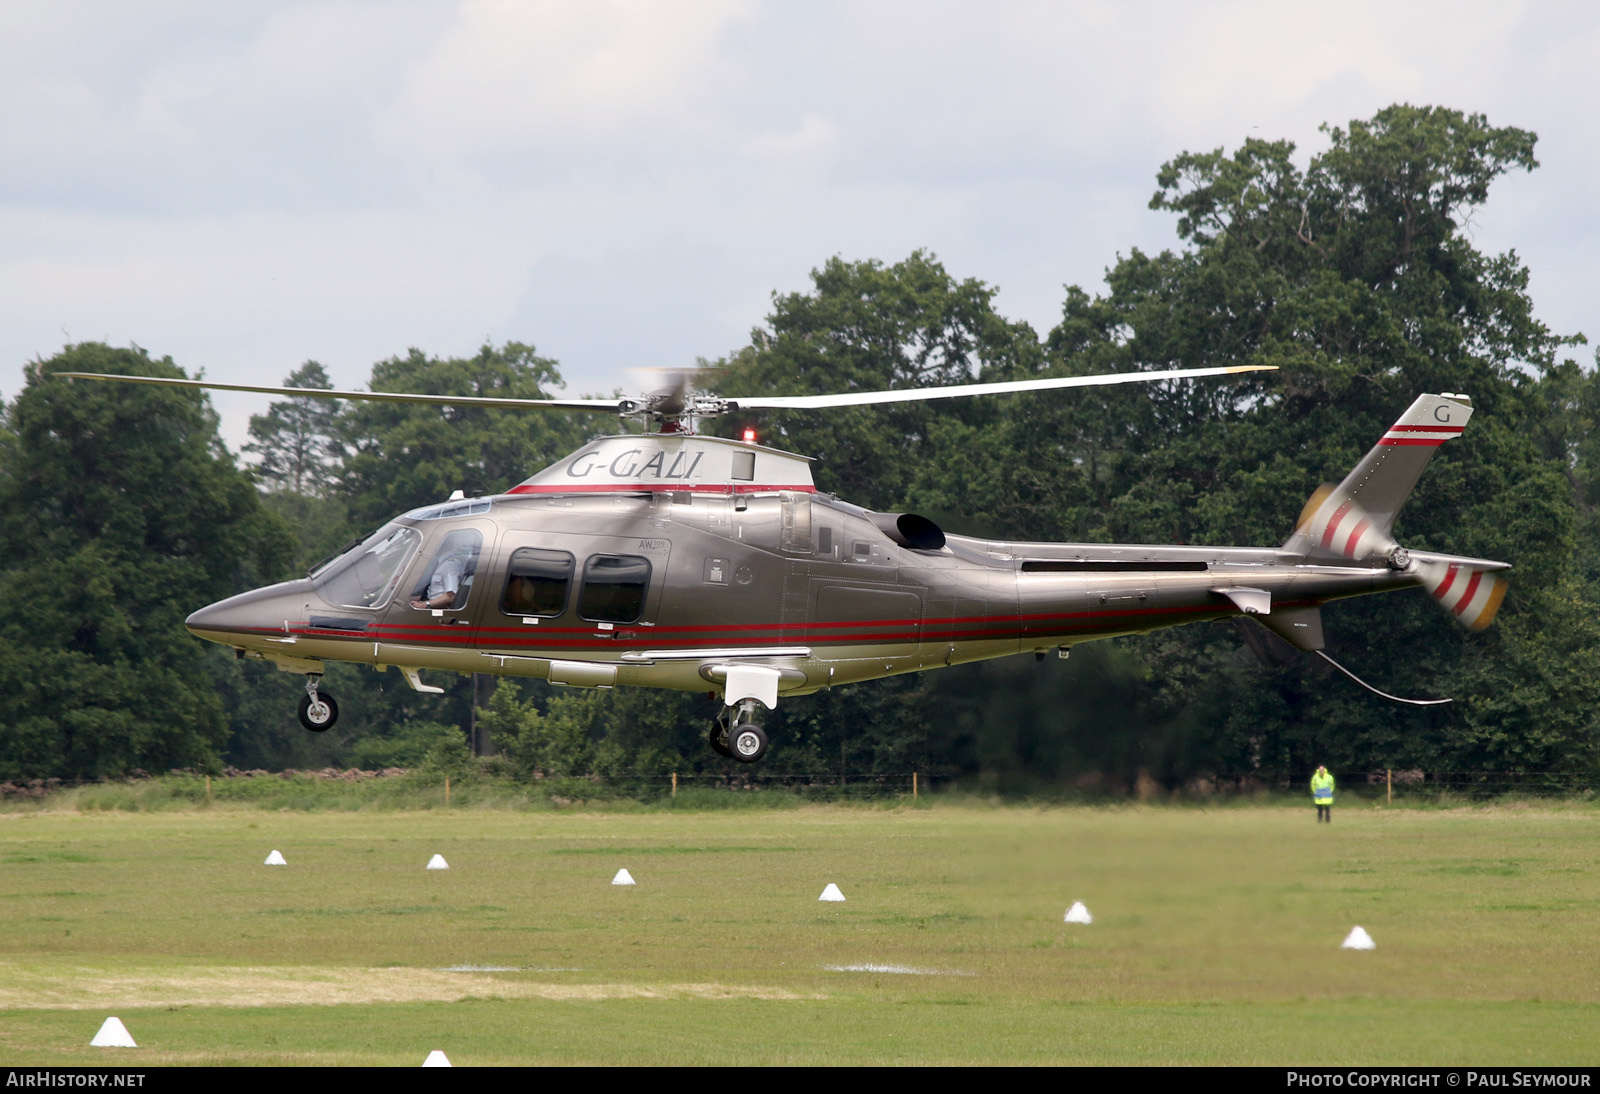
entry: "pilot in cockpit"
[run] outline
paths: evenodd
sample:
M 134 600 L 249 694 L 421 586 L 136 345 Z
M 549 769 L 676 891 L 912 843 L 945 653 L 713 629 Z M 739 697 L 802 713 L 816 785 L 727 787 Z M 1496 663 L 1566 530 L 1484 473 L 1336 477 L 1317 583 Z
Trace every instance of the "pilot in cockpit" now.
M 437 562 L 427 584 L 425 596 L 414 596 L 411 602 L 412 609 L 441 609 L 454 607 L 464 577 L 469 571 L 474 552 L 469 545 L 463 544 L 450 550 Z

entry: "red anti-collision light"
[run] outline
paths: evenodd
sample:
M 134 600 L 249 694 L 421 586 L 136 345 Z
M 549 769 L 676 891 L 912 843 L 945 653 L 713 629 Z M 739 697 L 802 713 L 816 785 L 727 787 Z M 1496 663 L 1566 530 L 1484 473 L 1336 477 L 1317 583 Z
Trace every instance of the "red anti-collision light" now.
M 755 443 L 757 438 L 756 431 L 752 428 L 744 428 L 742 435 L 742 440 L 746 443 Z

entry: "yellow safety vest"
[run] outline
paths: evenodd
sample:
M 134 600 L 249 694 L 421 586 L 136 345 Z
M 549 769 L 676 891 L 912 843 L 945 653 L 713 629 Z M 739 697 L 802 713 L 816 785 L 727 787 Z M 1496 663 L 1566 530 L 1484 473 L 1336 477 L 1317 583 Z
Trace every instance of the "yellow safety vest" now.
M 1320 772 L 1312 777 L 1310 785 L 1314 803 L 1320 806 L 1331 806 L 1333 802 L 1335 780 L 1331 774 L 1324 772 Z

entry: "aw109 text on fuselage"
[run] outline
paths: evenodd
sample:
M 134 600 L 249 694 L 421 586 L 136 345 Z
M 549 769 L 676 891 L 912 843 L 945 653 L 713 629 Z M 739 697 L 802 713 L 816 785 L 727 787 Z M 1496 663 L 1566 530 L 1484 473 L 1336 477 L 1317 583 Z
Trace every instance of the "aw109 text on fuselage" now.
M 187 621 L 192 633 L 307 677 L 300 720 L 313 731 L 333 725 L 338 706 L 318 685 L 328 660 L 395 668 L 421 692 L 423 669 L 522 676 L 578 687 L 644 686 L 711 692 L 722 699 L 709 739 L 718 753 L 749 762 L 768 750 L 759 712 L 821 688 L 1026 652 L 1067 651 L 1078 642 L 1245 614 L 1301 651 L 1323 651 L 1321 604 L 1334 599 L 1422 584 L 1468 627 L 1487 626 L 1504 594 L 1503 563 L 1404 550 L 1389 537 L 1393 521 L 1436 447 L 1459 434 L 1473 411 L 1464 395 L 1421 395 L 1341 484 L 1317 493 L 1283 546 L 1247 548 L 1009 542 L 950 535 L 915 514 L 871 512 L 816 490 L 808 459 L 756 444 L 694 434 L 683 427 L 684 410 L 655 414 L 662 431 L 600 438 L 499 496 L 448 501 L 406 513 L 304 579 L 247 592 L 196 611 Z M 841 404 L 821 398 L 702 400 L 696 411 Z M 382 394 L 251 388 L 300 396 L 389 397 Z M 1128 377 L 1030 383 L 1054 387 L 1128 381 Z M 862 392 L 851 401 L 896 401 L 914 394 Z M 439 397 L 412 397 L 431 402 L 496 402 Z M 555 399 L 538 405 L 594 409 Z M 630 412 L 651 414 L 647 403 L 629 403 Z M 697 405 L 679 392 L 675 408 Z

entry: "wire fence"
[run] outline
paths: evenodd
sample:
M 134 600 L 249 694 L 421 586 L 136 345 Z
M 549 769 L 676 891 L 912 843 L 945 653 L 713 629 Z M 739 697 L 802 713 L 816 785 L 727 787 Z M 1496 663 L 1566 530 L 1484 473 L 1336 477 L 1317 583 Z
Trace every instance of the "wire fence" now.
M 1309 775 L 1289 777 L 1196 778 L 1165 782 L 1143 774 L 1131 779 L 1090 774 L 1068 781 L 986 777 L 973 773 L 931 773 L 918 770 L 844 773 L 790 772 L 750 769 L 704 772 L 611 772 L 581 775 L 535 775 L 528 779 L 510 775 L 392 768 L 376 771 L 326 768 L 317 770 L 233 771 L 214 776 L 198 772 L 171 772 L 171 776 L 205 781 L 207 799 L 211 797 L 211 783 L 308 779 L 321 783 L 383 783 L 393 778 L 467 789 L 467 783 L 488 779 L 487 785 L 519 785 L 548 795 L 659 799 L 699 790 L 744 792 L 777 791 L 819 800 L 902 798 L 916 800 L 935 793 L 968 793 L 1005 798 L 1075 801 L 1194 801 L 1301 795 L 1306 792 Z M 1381 770 L 1361 775 L 1337 775 L 1339 798 L 1369 801 L 1430 801 L 1444 796 L 1487 799 L 1508 796 L 1549 797 L 1593 797 L 1600 788 L 1600 773 L 1543 771 L 1500 771 L 1465 769 L 1431 771 Z M 0 800 L 43 798 L 68 788 L 97 784 L 52 778 L 0 783 Z M 132 778 L 98 781 L 131 784 L 163 778 L 140 772 Z
M 617 792 L 654 796 L 697 787 L 734 790 L 782 789 L 821 797 L 903 796 L 913 798 L 954 790 L 994 795 L 1089 800 L 1187 800 L 1305 794 L 1310 774 L 1285 777 L 1198 778 L 1164 782 L 1142 775 L 1133 778 L 1105 777 L 1096 772 L 1068 781 L 988 778 L 972 773 L 950 774 L 909 771 L 832 774 L 735 770 L 727 772 L 668 773 L 618 772 L 584 777 Z M 1455 770 L 1425 772 L 1388 770 L 1340 778 L 1339 794 L 1367 800 L 1433 800 L 1444 794 L 1488 798 L 1519 793 L 1534 796 L 1590 796 L 1600 789 L 1600 773 Z

